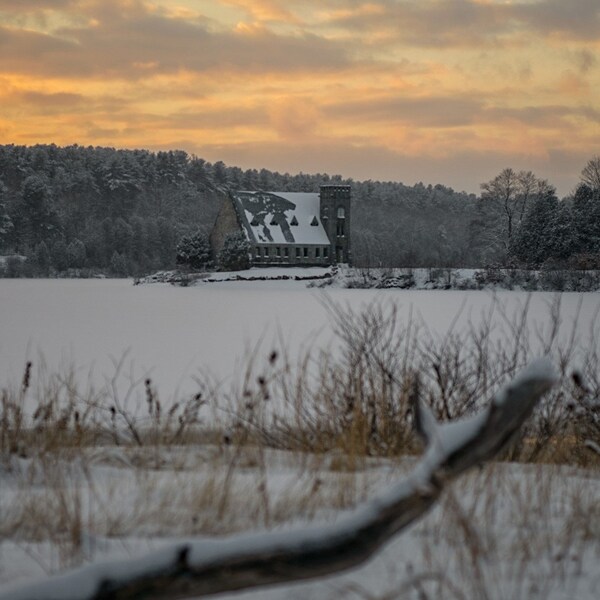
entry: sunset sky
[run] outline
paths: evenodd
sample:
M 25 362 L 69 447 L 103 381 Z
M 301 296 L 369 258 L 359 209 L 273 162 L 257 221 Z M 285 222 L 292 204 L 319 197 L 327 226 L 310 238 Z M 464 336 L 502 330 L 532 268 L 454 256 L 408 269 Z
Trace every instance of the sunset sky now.
M 47 0 L 0 0 L 0 143 L 30 144 L 41 143 L 96 145 L 127 148 L 182 149 L 213 162 L 270 170 L 339 173 L 346 177 L 444 184 L 474 192 L 503 168 L 529 169 L 552 182 L 562 196 L 573 189 L 587 160 L 600 152 L 600 0 L 373 0 Z

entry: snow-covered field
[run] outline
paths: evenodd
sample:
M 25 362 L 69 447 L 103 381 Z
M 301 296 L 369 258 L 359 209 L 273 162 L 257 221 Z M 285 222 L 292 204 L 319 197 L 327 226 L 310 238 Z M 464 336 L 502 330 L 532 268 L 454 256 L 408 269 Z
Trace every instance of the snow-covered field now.
M 236 447 L 217 445 L 160 448 L 84 447 L 74 459 L 66 454 L 0 460 L 0 595 L 10 599 L 9 587 L 79 563 L 139 555 L 189 536 L 217 535 L 247 530 L 303 527 L 308 522 L 330 522 L 405 474 L 413 460 L 365 458 L 355 470 L 345 468 L 336 453 L 314 456 L 264 449 L 236 455 Z M 435 336 L 483 321 L 496 302 L 491 318 L 498 328 L 510 326 L 511 316 L 520 314 L 529 297 L 515 292 L 363 290 L 329 290 L 327 296 L 299 281 L 222 282 L 186 288 L 162 284 L 134 286 L 126 280 L 0 280 L 0 388 L 20 382 L 26 360 L 44 358 L 51 373 L 74 365 L 81 380 L 101 385 L 114 375 L 114 363 L 125 354 L 136 378 L 150 374 L 164 400 L 195 389 L 194 374 L 207 369 L 224 381 L 234 376 L 251 354 L 266 357 L 272 348 L 284 346 L 294 356 L 307 344 L 324 347 L 334 343 L 328 307 L 332 302 L 359 309 L 374 301 L 396 304 L 401 317 L 421 319 Z M 318 581 L 240 594 L 235 598 L 382 598 L 597 599 L 600 595 L 600 480 L 597 471 L 555 466 L 496 464 L 462 478 L 434 512 L 393 541 L 377 557 L 356 571 Z M 562 294 L 560 312 L 566 335 L 573 324 L 583 341 L 596 328 L 598 294 Z M 534 292 L 529 298 L 528 326 L 533 334 L 546 327 L 554 294 Z
M 397 304 L 401 318 L 421 319 L 430 331 L 440 335 L 478 323 L 487 315 L 495 300 L 497 304 L 493 320 L 503 327 L 502 310 L 509 317 L 519 312 L 527 300 L 527 293 L 520 292 L 458 291 L 353 290 L 333 289 L 325 292 L 307 288 L 304 281 L 255 281 L 214 283 L 190 287 L 179 287 L 163 284 L 133 286 L 130 280 L 0 280 L 0 386 L 20 382 L 27 359 L 34 362 L 34 373 L 43 361 L 51 373 L 75 367 L 81 382 L 91 380 L 97 388 L 115 376 L 115 363 L 124 357 L 123 375 L 141 378 L 150 375 L 164 402 L 175 395 L 195 391 L 194 375 L 207 370 L 220 379 L 226 379 L 238 370 L 251 353 L 267 357 L 271 349 L 284 344 L 293 357 L 304 346 L 325 347 L 332 342 L 331 325 L 326 305 L 331 302 L 359 309 L 374 301 Z M 564 293 L 561 297 L 561 315 L 566 331 L 577 314 L 577 329 L 586 337 L 594 326 L 600 295 L 595 293 Z M 554 293 L 536 292 L 531 294 L 528 321 L 532 329 L 545 326 Z

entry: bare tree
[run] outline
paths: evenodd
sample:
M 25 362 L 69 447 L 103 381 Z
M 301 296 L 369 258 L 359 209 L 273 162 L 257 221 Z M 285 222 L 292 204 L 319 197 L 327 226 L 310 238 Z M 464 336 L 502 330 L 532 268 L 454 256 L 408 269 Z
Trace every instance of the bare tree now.
M 426 451 L 412 472 L 406 478 L 336 523 L 295 531 L 235 536 L 219 540 L 181 543 L 142 558 L 88 566 L 67 574 L 11 591 L 1 596 L 2 600 L 54 600 L 67 597 L 72 600 L 142 599 L 161 600 L 205 596 L 230 591 L 313 578 L 349 569 L 367 560 L 393 536 L 427 512 L 439 498 L 446 484 L 470 468 L 494 457 L 517 432 L 540 398 L 556 381 L 555 370 L 548 359 L 541 359 L 531 364 L 498 392 L 487 407 L 469 418 L 443 424 L 438 423 L 429 409 L 419 401 L 419 379 L 414 380 L 411 393 L 416 428 L 426 445 Z
M 596 190 L 600 188 L 600 154 L 590 159 L 582 171 L 580 176 L 581 182 Z
M 489 226 L 501 247 L 507 251 L 518 226 L 522 221 L 533 198 L 540 196 L 554 193 L 554 188 L 547 180 L 539 179 L 530 171 L 522 171 L 516 172 L 511 168 L 506 168 L 491 181 L 481 184 L 482 192 L 481 201 L 489 208 L 492 218 Z

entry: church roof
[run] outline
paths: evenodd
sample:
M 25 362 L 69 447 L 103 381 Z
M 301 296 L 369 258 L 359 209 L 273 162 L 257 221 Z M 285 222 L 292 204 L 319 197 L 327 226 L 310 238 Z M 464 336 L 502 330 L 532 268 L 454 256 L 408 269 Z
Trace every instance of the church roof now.
M 251 191 L 239 191 L 230 193 L 246 235 L 250 242 L 263 244 L 330 245 L 330 243 L 320 218 L 320 198 L 318 193 L 273 192 Z

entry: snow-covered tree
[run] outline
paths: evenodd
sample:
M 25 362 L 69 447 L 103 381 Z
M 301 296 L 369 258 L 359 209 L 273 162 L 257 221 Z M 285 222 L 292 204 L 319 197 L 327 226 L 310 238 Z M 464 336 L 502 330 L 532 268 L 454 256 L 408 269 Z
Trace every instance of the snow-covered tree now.
M 51 189 L 46 179 L 38 175 L 31 175 L 23 181 L 21 188 L 21 202 L 19 206 L 20 219 L 23 223 L 26 237 L 25 242 L 33 246 L 45 240 L 58 230 L 59 219 L 52 202 L 52 194 Z
M 582 184 L 578 186 L 574 196 L 572 208 L 574 229 L 576 238 L 574 248 L 577 253 L 600 253 L 600 187 L 595 189 L 586 184 Z
M 227 271 L 240 270 L 248 269 L 250 265 L 250 245 L 242 232 L 236 232 L 226 235 L 223 246 L 218 256 L 217 260 L 220 268 Z
M 213 166 L 213 177 L 216 184 L 220 185 L 224 185 L 227 183 L 228 179 L 227 166 L 221 161 L 217 161 Z
M 6 241 L 14 226 L 7 209 L 5 198 L 8 191 L 4 184 L 0 179 L 0 249 L 2 249 Z
M 141 169 L 134 156 L 125 151 L 116 151 L 108 155 L 101 165 L 99 171 L 99 183 L 100 189 L 106 200 L 103 204 L 104 210 L 109 213 L 111 217 L 125 216 L 134 209 L 138 199 L 139 192 L 141 188 Z
M 183 236 L 177 245 L 176 252 L 176 262 L 181 265 L 188 266 L 194 269 L 204 269 L 208 267 L 210 262 L 210 248 L 207 235 L 203 231 L 199 231 L 194 234 L 189 236 Z
M 572 231 L 570 214 L 568 208 L 558 200 L 553 190 L 548 188 L 533 197 L 519 228 L 511 239 L 509 250 L 511 255 L 521 262 L 531 266 L 539 266 L 549 259 L 563 259 L 567 257 L 572 245 Z

